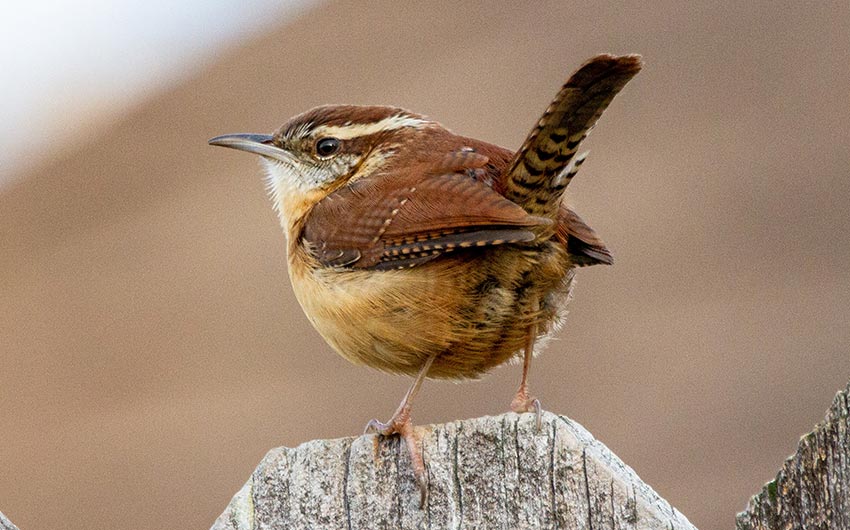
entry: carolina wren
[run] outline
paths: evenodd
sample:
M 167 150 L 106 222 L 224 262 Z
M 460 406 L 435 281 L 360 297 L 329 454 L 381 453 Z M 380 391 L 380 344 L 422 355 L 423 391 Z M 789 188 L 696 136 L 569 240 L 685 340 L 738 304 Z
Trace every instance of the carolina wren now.
M 289 273 L 294 292 L 310 322 L 333 348 L 349 361 L 386 371 L 414 376 L 414 382 L 389 422 L 370 421 L 367 428 L 386 436 L 397 432 L 404 436 L 424 499 L 424 465 L 410 418 L 411 405 L 424 378 L 475 379 L 494 367 L 523 354 L 522 379 L 510 407 L 517 412 L 541 411 L 539 402 L 529 394 L 527 380 L 534 345 L 560 326 L 577 267 L 612 263 L 611 254 L 596 233 L 562 202 L 564 191 L 586 157 L 576 153 L 579 146 L 611 100 L 641 68 L 640 56 L 600 55 L 589 60 L 570 77 L 517 152 L 456 134 L 423 116 L 395 107 L 338 105 L 320 106 L 291 119 L 273 134 L 230 134 L 211 139 L 208 143 L 258 154 L 265 163 L 271 196 L 287 237 Z

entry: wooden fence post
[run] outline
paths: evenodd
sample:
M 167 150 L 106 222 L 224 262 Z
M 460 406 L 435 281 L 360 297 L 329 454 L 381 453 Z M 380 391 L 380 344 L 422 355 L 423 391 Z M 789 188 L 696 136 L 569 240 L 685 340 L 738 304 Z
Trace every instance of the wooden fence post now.
M 506 414 L 420 428 L 428 477 L 429 495 L 427 505 L 421 509 L 405 446 L 395 437 L 380 441 L 374 434 L 345 439 L 311 441 L 295 448 L 280 448 L 270 451 L 214 525 L 212 530 L 297 529 L 347 529 L 490 528 L 641 529 L 687 530 L 694 528 L 686 518 L 639 479 L 635 473 L 581 426 L 567 418 L 545 412 L 542 430 L 536 432 L 533 415 Z
M 814 430 L 801 438 L 796 453 L 788 458 L 774 480 L 767 483 L 761 492 L 751 498 L 746 510 L 737 516 L 737 530 L 795 529 L 850 529 L 850 432 L 850 383 L 847 388 L 836 395 L 824 421 L 817 425 Z
M 18 530 L 18 528 L 0 511 L 0 530 Z

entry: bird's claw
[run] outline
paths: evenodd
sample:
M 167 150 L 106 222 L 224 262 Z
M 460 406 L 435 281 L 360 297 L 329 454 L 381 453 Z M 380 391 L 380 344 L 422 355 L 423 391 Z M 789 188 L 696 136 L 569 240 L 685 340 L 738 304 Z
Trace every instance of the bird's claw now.
M 379 434 L 383 436 L 388 436 L 397 432 L 398 432 L 394 427 L 392 421 L 385 423 L 373 418 L 367 424 L 364 430 L 363 434 Z
M 527 389 L 523 388 L 520 388 L 511 403 L 511 410 L 516 413 L 520 413 L 535 412 L 535 423 L 536 431 L 539 432 L 542 430 L 542 407 L 539 399 L 528 395 Z
M 428 498 L 428 490 L 425 475 L 425 468 L 420 449 L 420 443 L 413 427 L 408 409 L 402 408 L 386 423 L 373 419 L 367 423 L 364 434 L 374 433 L 383 436 L 390 436 L 398 433 L 406 443 L 410 456 L 415 479 L 420 491 L 420 508 L 424 508 Z

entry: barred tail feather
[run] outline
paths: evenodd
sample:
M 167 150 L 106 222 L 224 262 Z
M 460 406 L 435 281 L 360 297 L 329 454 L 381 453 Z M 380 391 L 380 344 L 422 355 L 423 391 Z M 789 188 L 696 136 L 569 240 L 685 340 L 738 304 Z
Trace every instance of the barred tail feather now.
M 554 99 L 530 134 L 504 174 L 503 188 L 507 198 L 523 207 L 526 211 L 534 215 L 553 218 L 557 215 L 562 193 L 584 159 L 575 155 L 582 141 L 618 92 L 640 71 L 642 64 L 639 55 L 614 56 L 610 55 L 600 55 L 591 59 L 572 75 Z

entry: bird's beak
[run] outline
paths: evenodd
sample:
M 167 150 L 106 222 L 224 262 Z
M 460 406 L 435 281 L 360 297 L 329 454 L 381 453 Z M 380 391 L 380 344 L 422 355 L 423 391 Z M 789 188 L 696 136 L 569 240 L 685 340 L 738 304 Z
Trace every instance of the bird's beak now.
M 273 136 L 261 134 L 228 134 L 215 137 L 208 141 L 209 145 L 226 147 L 248 152 L 281 161 L 285 161 L 289 159 L 288 152 L 278 147 L 273 144 Z

